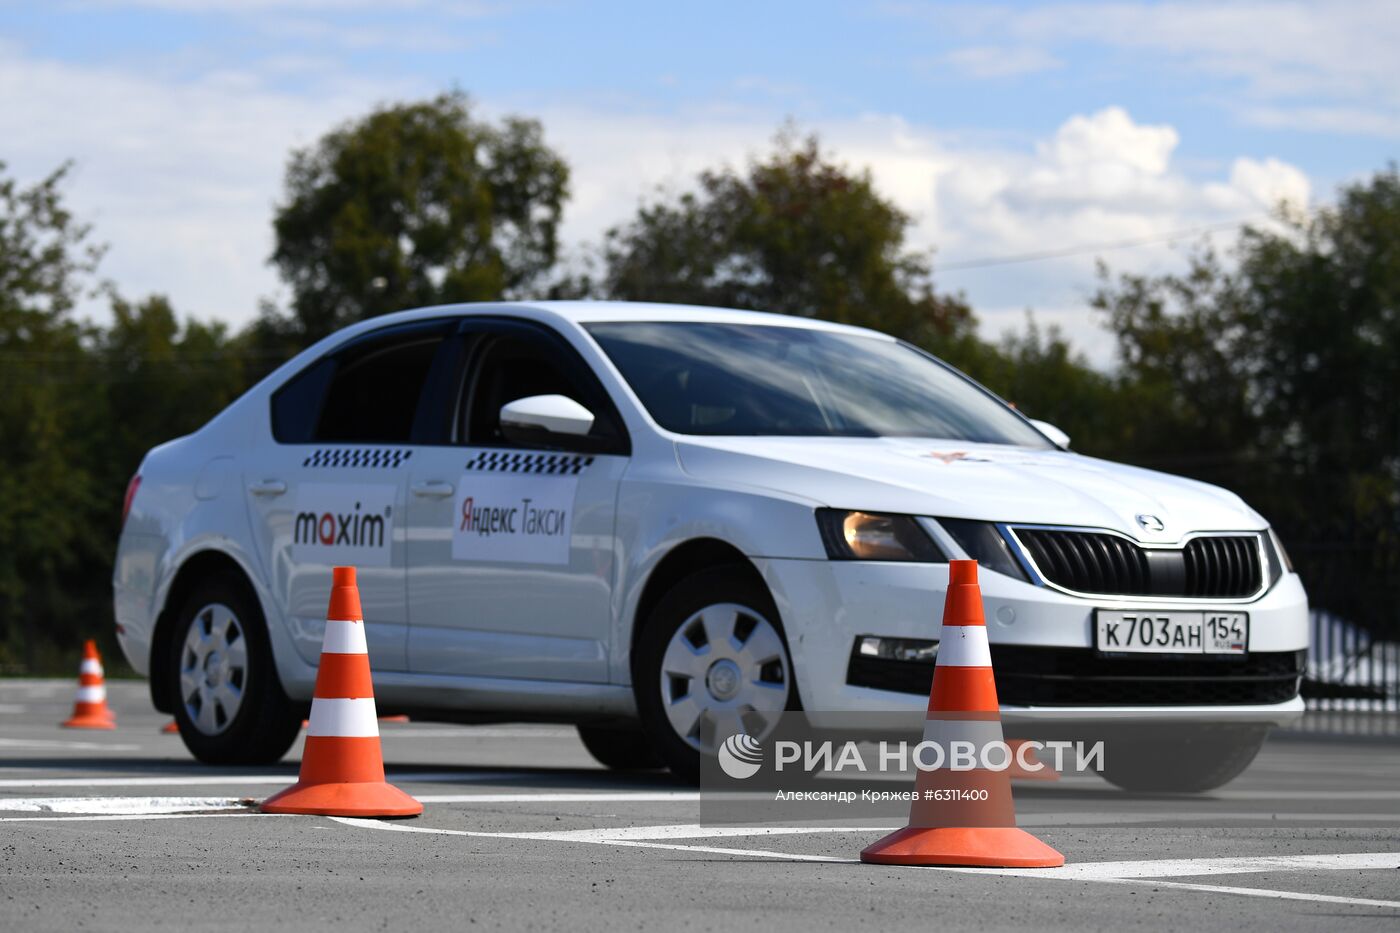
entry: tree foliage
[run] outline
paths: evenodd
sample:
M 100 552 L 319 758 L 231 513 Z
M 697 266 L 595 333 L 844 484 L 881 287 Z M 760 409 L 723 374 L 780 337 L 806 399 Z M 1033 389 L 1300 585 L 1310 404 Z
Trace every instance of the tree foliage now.
M 64 582 L 88 567 L 102 542 L 84 522 L 97 491 L 84 467 L 84 429 L 92 425 L 91 413 L 73 388 L 85 364 L 83 349 L 87 330 L 71 318 L 71 310 L 90 280 L 102 251 L 88 242 L 89 229 L 77 221 L 62 203 L 61 188 L 68 165 L 26 188 L 5 175 L 0 162 L 0 374 L 0 542 L 0 639 L 13 640 L 17 626 L 45 605 L 71 605 Z
M 26 189 L 4 175 L 0 165 L 0 440 L 0 666 L 22 662 L 29 668 L 52 669 L 51 652 L 86 635 L 110 642 L 111 565 L 125 484 L 148 448 L 198 427 L 244 389 L 243 350 L 221 324 L 180 323 L 167 300 L 157 296 L 129 303 L 95 278 L 102 249 L 89 241 L 89 227 L 76 221 L 62 200 L 66 166 Z M 100 327 L 74 319 L 75 302 L 85 293 L 106 292 L 112 309 L 110 326 Z
M 800 139 L 784 132 L 769 157 L 751 162 L 744 171 L 727 168 L 701 172 L 696 190 L 643 205 L 633 220 L 608 232 L 603 251 L 604 270 L 597 290 L 608 297 L 765 310 L 878 328 L 925 345 L 950 341 L 971 332 L 975 323 L 964 301 L 934 292 L 929 257 L 906 249 L 905 239 L 911 219 L 875 190 L 868 171 L 854 172 L 824 156 L 815 137 Z
M 96 278 L 102 250 L 63 202 L 66 166 L 26 188 L 0 171 L 0 663 L 46 669 L 82 635 L 110 638 L 110 575 L 124 485 L 149 447 L 195 429 L 273 365 L 310 340 L 363 317 L 431 303 L 564 293 L 752 308 L 874 327 L 931 349 L 1034 416 L 1065 428 L 1079 451 L 1198 477 L 1236 491 L 1273 521 L 1288 542 L 1314 602 L 1378 631 L 1396 634 L 1400 584 L 1400 220 L 1400 175 L 1394 167 L 1342 190 L 1336 207 L 1246 233 L 1231 255 L 1199 251 L 1179 275 L 1112 275 L 1104 268 L 1094 303 L 1117 342 L 1119 364 L 1111 373 L 1093 369 L 1055 328 L 1041 328 L 1029 314 L 1026 328 L 993 344 L 981 338 L 966 302 L 935 290 L 929 256 L 907 247 L 911 219 L 876 191 L 869 174 L 836 164 L 813 139 L 782 133 L 770 151 L 741 168 L 721 167 L 700 174 L 690 193 L 657 196 L 604 238 L 596 280 L 559 278 L 557 231 L 568 189 L 568 170 L 532 120 L 480 123 L 459 93 L 378 109 L 291 156 L 284 200 L 274 216 L 275 263 L 292 290 L 290 314 L 269 306 L 245 333 L 181 317 L 163 296 L 127 299 Z M 102 327 L 76 318 L 80 296 L 105 292 L 112 312 Z
M 383 107 L 326 135 L 315 146 L 293 152 L 286 174 L 285 195 L 273 221 L 276 245 L 272 260 L 292 291 L 293 332 L 306 342 L 350 323 L 392 311 L 447 302 L 491 300 L 528 293 L 553 266 L 558 252 L 557 231 L 568 189 L 568 167 L 545 143 L 538 122 L 511 117 L 494 126 L 475 119 L 463 94 L 451 93 L 423 102 Z
M 1208 253 L 1198 255 L 1184 275 L 1105 279 L 1096 299 L 1118 339 L 1121 365 L 1118 388 L 1128 401 L 1120 430 L 1120 456 L 1210 479 L 1239 492 L 1285 532 L 1315 603 L 1396 635 L 1400 629 L 1394 608 L 1400 595 L 1400 425 L 1394 400 L 1400 388 L 1400 175 L 1393 166 L 1368 180 L 1342 188 L 1337 205 L 1308 216 L 1282 216 L 1282 230 L 1249 229 L 1242 237 L 1233 269 Z

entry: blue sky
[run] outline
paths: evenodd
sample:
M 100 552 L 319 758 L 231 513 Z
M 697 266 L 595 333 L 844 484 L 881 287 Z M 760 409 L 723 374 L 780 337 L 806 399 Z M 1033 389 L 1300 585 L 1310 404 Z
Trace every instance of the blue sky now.
M 974 4 L 426 2 L 343 0 L 51 0 L 44 4 L 0 2 L 0 156 L 21 179 L 34 179 L 66 157 L 77 160 L 71 200 L 112 247 L 103 269 L 127 295 L 166 291 L 184 312 L 241 323 L 254 315 L 259 298 L 285 298 L 265 260 L 271 248 L 269 222 L 287 152 L 379 102 L 421 97 L 455 85 L 472 94 L 483 116 L 532 114 L 573 166 L 575 196 L 564 229 L 571 261 L 656 190 L 682 191 L 700 168 L 761 154 L 784 119 L 819 133 L 837 159 L 872 170 L 878 187 L 915 217 L 912 246 L 937 250 L 941 287 L 965 291 L 991 335 L 1022 323 L 1024 308 L 1065 328 L 1096 361 L 1106 363 L 1111 349 L 1085 306 L 1097 254 L 1119 270 L 1163 270 L 1180 264 L 1181 242 L 1099 251 L 1096 246 L 1263 216 L 1280 198 L 1301 208 L 1327 202 L 1337 184 L 1362 177 L 1395 157 L 1400 130 L 1400 5 L 1393 3 L 1112 3 Z M 1072 247 L 1084 250 L 1069 258 L 966 269 L 966 262 Z

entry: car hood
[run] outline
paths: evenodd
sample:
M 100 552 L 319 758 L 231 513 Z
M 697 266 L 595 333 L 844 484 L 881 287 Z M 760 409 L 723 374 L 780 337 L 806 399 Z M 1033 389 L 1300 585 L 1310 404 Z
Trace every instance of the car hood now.
M 1267 523 L 1234 494 L 1204 483 L 1062 451 L 908 438 L 722 438 L 686 438 L 677 444 L 678 461 L 687 473 L 709 484 L 764 489 L 831 507 L 996 521 L 1110 528 L 1149 542 L 1174 542 L 1190 531 L 1261 530 Z M 1159 532 L 1142 526 L 1137 516 L 1155 516 L 1163 526 Z

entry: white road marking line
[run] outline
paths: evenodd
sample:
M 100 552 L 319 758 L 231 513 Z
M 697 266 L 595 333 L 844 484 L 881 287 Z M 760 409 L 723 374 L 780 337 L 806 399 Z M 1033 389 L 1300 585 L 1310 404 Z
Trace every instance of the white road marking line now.
M 136 744 L 112 744 L 84 741 L 0 738 L 0 748 L 25 748 L 94 751 L 132 751 L 139 750 L 141 746 Z
M 827 826 L 777 827 L 747 827 L 743 826 L 723 827 L 688 824 L 577 830 L 548 831 L 544 834 L 557 841 L 609 842 L 628 841 L 646 841 L 684 839 L 712 839 L 742 837 L 842 833 L 882 833 L 898 827 L 892 824 L 882 826 L 833 827 Z
M 1202 811 L 1181 813 L 1167 812 L 1017 814 L 1017 825 L 1024 827 L 1057 827 L 1129 825 L 1147 823 L 1183 823 L 1213 821 L 1302 822 L 1341 822 L 1383 823 L 1400 821 L 1400 812 L 1384 813 L 1306 813 L 1265 811 L 1259 812 L 1219 812 Z
M 1376 790 L 1337 791 L 1331 790 L 1323 792 L 1291 791 L 1255 791 L 1239 790 L 1210 792 L 1209 797 L 1213 799 L 1240 800 L 1400 800 L 1400 790 Z
M 593 830 L 546 832 L 492 832 L 455 830 L 413 826 L 376 820 L 344 817 L 329 817 L 334 821 L 355 827 L 395 832 L 465 836 L 469 837 L 558 842 L 583 842 L 624 847 L 653 848 L 704 853 L 801 861 L 848 862 L 852 860 L 837 857 L 773 852 L 769 851 L 660 843 L 633 838 L 620 838 L 624 830 Z M 642 833 L 671 829 L 674 827 L 637 827 Z M 754 835 L 754 830 L 749 829 L 734 834 Z M 699 827 L 679 827 L 688 831 Z
M 1343 896 L 1208 884 L 1165 881 L 1124 880 L 1120 883 L 1136 885 L 1150 885 L 1155 888 L 1168 888 L 1222 894 L 1290 900 L 1294 900 L 1400 909 L 1400 901 L 1391 901 Z M 1106 882 L 1110 879 L 1098 879 Z
M 18 714 L 26 711 L 28 707 L 18 704 L 0 704 L 0 714 Z
M 116 787 L 211 786 L 248 784 L 265 785 L 292 784 L 298 776 L 294 773 L 280 775 L 192 775 L 181 777 L 148 777 L 30 778 L 0 780 L 0 788 Z M 388 781 L 398 783 L 479 783 L 521 778 L 519 771 L 496 771 L 492 772 L 409 772 L 388 774 Z
M 1121 880 L 1290 871 L 1400 869 L 1400 852 L 1372 853 L 1173 859 L 1074 863 L 1060 868 L 1040 869 L 962 869 L 981 873 L 1016 876 L 1061 878 L 1067 880 Z
M 201 813 L 126 814 L 63 816 L 16 817 L 0 817 L 0 823 L 39 822 L 97 822 L 130 821 L 185 819 L 222 817 L 229 818 L 246 818 L 253 817 L 280 818 L 280 815 L 251 812 L 205 812 Z
M 1170 876 L 1330 870 L 1391 870 L 1400 868 L 1400 853 L 1350 853 L 1344 854 L 1152 860 L 1084 863 L 1045 869 L 999 869 L 905 866 L 922 870 L 1098 883 L 1145 885 L 1210 893 L 1400 909 L 1400 901 L 1395 901 L 1162 880 Z M 700 838 L 797 834 L 821 832 L 876 832 L 882 829 L 861 827 L 703 827 L 693 824 L 547 832 L 505 833 L 442 829 L 355 818 L 331 817 L 334 821 L 354 827 L 394 832 L 583 843 L 796 861 L 859 864 L 857 859 L 767 850 L 689 845 L 648 841 L 663 838 Z
M 516 793 L 497 794 L 423 795 L 414 795 L 422 803 L 569 803 L 592 802 L 696 802 L 700 800 L 699 792 L 662 792 L 578 792 L 520 794 Z
M 671 844 L 641 841 L 609 840 L 609 844 L 624 847 L 647 848 L 748 857 L 772 858 L 780 860 L 805 861 L 850 864 L 859 864 L 859 860 L 832 856 L 782 853 L 767 850 L 739 849 L 705 846 Z
M 406 738 L 512 739 L 525 738 L 554 738 L 577 737 L 576 730 L 545 730 L 499 729 L 470 727 L 448 728 L 427 728 L 415 727 L 410 724 L 397 724 L 390 722 L 381 724 L 381 738 L 393 737 Z
M 8 798 L 0 797 L 0 811 L 27 812 L 40 812 L 58 814 L 116 814 L 141 815 L 235 809 L 246 809 L 253 801 L 246 798 L 212 797 L 98 797 Z

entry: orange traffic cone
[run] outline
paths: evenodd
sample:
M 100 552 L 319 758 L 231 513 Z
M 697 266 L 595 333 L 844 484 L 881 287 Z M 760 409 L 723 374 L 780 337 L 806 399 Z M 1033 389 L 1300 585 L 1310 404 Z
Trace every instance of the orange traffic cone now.
M 1009 739 L 1007 744 L 1012 754 L 1011 763 L 1007 771 L 1010 778 L 1016 780 L 1047 781 L 1051 782 L 1060 780 L 1060 774 L 1051 766 L 1041 761 L 1032 748 L 1022 749 L 1027 740 Z M 1026 766 L 1022 766 L 1022 760 L 1026 761 Z M 1038 769 L 1034 768 L 1035 765 L 1039 765 Z
M 328 616 L 298 782 L 267 799 L 261 806 L 262 812 L 368 817 L 403 817 L 421 814 L 423 804 L 385 781 L 369 661 L 354 567 L 335 567 Z
M 179 731 L 178 723 L 173 720 L 163 726 L 160 731 L 163 734 L 177 734 Z
M 72 716 L 61 725 L 67 728 L 96 729 L 116 729 L 115 716 L 107 704 L 102 664 L 94 641 L 90 639 L 85 642 L 83 659 L 80 666 L 79 686 Z
M 937 770 L 919 770 L 909 826 L 883 838 L 861 852 L 861 861 L 882 864 L 1002 867 L 1056 867 L 1065 864 L 1062 854 L 1016 826 L 1009 776 L 1006 770 Z M 981 749 L 1003 740 L 975 560 L 950 561 L 950 576 L 936 666 L 924 731 L 924 741 L 947 749 L 959 741 Z

